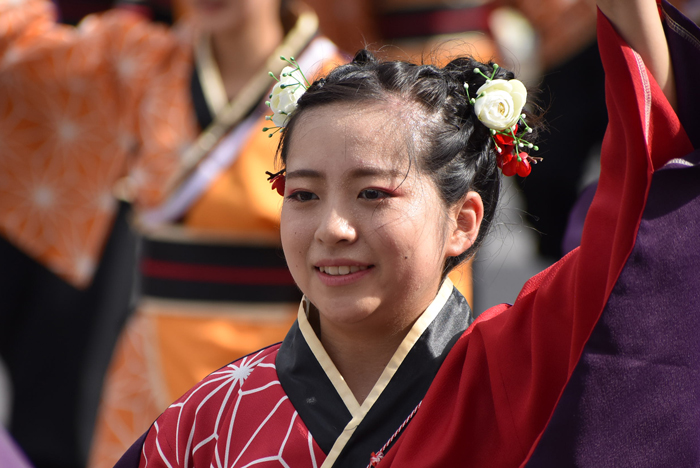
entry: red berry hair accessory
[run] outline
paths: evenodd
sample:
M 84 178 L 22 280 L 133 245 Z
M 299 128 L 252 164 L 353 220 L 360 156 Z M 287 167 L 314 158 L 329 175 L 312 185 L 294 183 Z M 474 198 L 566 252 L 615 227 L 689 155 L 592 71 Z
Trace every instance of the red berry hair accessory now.
M 497 153 L 497 165 L 505 176 L 519 175 L 524 178 L 531 173 L 531 164 L 535 164 L 543 158 L 530 156 L 524 149 L 539 150 L 537 146 L 524 139 L 525 135 L 533 131 L 525 121 L 526 115 L 521 112 L 526 102 L 527 92 L 524 85 L 517 79 L 506 80 L 493 78 L 500 66 L 494 63 L 491 77 L 486 76 L 480 69 L 474 68 L 473 72 L 483 76 L 487 80 L 478 90 L 475 98 L 470 97 L 468 83 L 463 83 L 469 101 L 473 106 L 477 118 L 490 129 L 491 136 Z M 524 130 L 518 135 L 519 123 Z
M 285 169 L 283 169 L 276 173 L 272 173 L 268 171 L 265 172 L 268 176 L 268 180 L 271 184 L 271 189 L 274 190 L 276 189 L 280 196 L 284 196 L 286 178 L 285 177 Z

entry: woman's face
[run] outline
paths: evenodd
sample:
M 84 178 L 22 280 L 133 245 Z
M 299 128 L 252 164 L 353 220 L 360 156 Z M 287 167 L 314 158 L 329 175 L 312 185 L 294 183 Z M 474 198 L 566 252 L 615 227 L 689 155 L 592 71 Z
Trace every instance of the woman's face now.
M 389 102 L 357 106 L 334 104 L 310 110 L 299 119 L 289 142 L 285 196 L 281 221 L 281 236 L 287 262 L 297 285 L 320 311 L 321 327 L 350 327 L 378 331 L 402 330 L 413 322 L 436 296 L 446 254 L 446 241 L 451 223 L 433 181 L 427 176 L 419 173 L 409 159 L 408 146 L 416 146 L 407 130 L 411 125 Z

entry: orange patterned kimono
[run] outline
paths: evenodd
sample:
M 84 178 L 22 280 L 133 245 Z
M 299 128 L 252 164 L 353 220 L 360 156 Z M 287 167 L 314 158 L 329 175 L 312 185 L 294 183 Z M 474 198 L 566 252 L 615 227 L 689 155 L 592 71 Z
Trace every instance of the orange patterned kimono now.
M 191 71 L 191 48 L 185 34 L 178 35 L 145 22 L 133 13 L 111 12 L 100 17 L 89 17 L 78 30 L 54 25 L 52 4 L 45 1 L 29 0 L 18 9 L 10 3 L 0 3 L 0 151 L 0 234 L 41 263 L 74 285 L 84 287 L 90 282 L 116 209 L 111 186 L 137 162 L 142 201 L 153 203 L 163 180 L 176 166 L 178 152 L 197 132 L 186 93 Z

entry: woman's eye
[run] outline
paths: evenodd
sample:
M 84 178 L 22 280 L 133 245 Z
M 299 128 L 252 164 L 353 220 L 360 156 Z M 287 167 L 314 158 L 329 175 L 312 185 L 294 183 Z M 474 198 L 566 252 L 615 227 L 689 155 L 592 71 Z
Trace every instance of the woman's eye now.
M 288 198 L 296 201 L 300 201 L 303 202 L 318 199 L 317 195 L 311 192 L 303 191 L 296 191 L 289 195 Z
M 360 198 L 368 200 L 378 200 L 386 198 L 389 196 L 387 193 L 380 190 L 374 189 L 365 189 L 360 192 L 359 197 Z

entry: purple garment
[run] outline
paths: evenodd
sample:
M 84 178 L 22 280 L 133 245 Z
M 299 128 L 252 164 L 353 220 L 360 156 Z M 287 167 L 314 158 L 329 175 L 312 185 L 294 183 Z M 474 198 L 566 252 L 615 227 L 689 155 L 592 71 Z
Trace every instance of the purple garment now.
M 591 205 L 597 189 L 597 181 L 584 188 L 569 214 L 567 225 L 562 242 L 562 255 L 566 255 L 580 245 L 586 216 Z
M 139 466 L 142 449 L 146 438 L 150 429 L 143 434 L 143 435 L 136 440 L 122 456 L 115 465 L 114 468 L 138 468 Z
M 0 428 L 0 466 L 3 468 L 32 468 L 32 465 L 6 431 L 1 425 Z
M 666 31 L 671 49 L 678 88 L 679 116 L 696 150 L 681 160 L 674 160 L 654 174 L 647 203 L 634 248 L 597 324 L 527 467 L 700 467 L 700 245 L 700 140 L 697 130 L 700 118 L 692 112 L 691 105 L 700 102 L 700 89 L 692 84 L 700 73 L 700 36 L 697 27 L 665 3 Z

